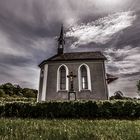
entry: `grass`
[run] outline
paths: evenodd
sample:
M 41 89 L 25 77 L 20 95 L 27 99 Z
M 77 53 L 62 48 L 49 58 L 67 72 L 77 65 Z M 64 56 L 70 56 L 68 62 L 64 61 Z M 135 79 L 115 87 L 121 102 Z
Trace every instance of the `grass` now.
M 0 119 L 0 140 L 139 140 L 140 138 L 140 120 L 133 120 L 135 121 L 127 120 L 45 120 L 25 119 L 6 119 L 2 118 L 4 119 Z

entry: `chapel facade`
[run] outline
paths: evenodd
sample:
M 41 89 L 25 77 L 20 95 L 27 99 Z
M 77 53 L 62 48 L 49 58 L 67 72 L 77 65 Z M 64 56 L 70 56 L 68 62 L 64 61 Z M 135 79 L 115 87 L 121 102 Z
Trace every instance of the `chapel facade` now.
M 107 100 L 108 98 L 108 83 L 110 83 L 115 80 L 116 80 L 112 75 L 106 74 L 105 67 L 105 61 L 108 59 L 100 52 L 80 52 L 64 53 L 65 43 L 63 27 L 62 25 L 60 35 L 58 39 L 58 47 L 57 54 L 46 60 L 45 60 L 39 64 L 40 70 L 40 79 L 39 86 L 38 99 L 37 99 L 40 103 L 41 101 L 54 100 L 66 100 L 71 99 L 70 94 L 74 92 L 75 97 L 73 98 L 78 99 L 93 100 L 91 99 L 100 100 Z

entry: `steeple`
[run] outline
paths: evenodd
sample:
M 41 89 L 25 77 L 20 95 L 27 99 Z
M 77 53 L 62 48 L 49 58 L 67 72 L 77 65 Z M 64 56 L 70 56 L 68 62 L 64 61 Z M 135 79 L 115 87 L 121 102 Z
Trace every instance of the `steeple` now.
M 65 42 L 64 38 L 64 34 L 63 23 L 61 26 L 60 38 L 59 36 L 58 41 L 58 54 L 63 54 L 64 46 Z

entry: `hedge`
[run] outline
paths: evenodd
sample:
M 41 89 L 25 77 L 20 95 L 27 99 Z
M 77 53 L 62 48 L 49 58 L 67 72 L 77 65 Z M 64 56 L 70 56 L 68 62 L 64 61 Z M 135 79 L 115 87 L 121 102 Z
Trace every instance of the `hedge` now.
M 92 119 L 97 118 L 118 118 L 122 119 L 123 118 L 127 119 L 136 118 L 140 118 L 140 102 L 138 101 L 75 101 L 67 101 L 63 102 L 51 102 L 37 103 L 21 102 L 1 103 L 0 106 L 0 117 L 10 117 L 29 118 L 47 118 L 51 119 L 56 118 L 65 118 L 69 119 L 76 118 Z
M 7 102 L 22 102 L 20 101 L 25 102 L 36 102 L 37 99 L 35 98 L 24 98 L 26 97 L 17 98 L 9 97 L 11 98 L 7 97 L 7 98 L 0 97 L 0 103 Z

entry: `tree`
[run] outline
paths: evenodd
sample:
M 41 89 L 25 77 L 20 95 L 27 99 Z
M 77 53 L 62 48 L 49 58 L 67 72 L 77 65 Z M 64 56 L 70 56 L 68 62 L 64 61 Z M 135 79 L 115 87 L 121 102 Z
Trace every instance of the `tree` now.
M 138 93 L 140 93 L 140 80 L 138 81 L 136 86 L 137 86 Z
M 22 91 L 23 96 L 29 98 L 36 98 L 37 96 L 37 90 L 30 89 L 28 88 L 24 88 Z
M 24 95 L 20 92 L 22 92 L 22 88 L 18 85 L 14 85 L 14 94 L 16 94 L 18 96 L 22 96 Z
M 0 88 L 0 97 L 5 97 L 5 93 L 3 89 Z
M 7 83 L 5 84 L 4 84 L 0 87 L 4 90 L 5 94 L 11 95 L 10 96 L 14 95 L 14 87 L 11 83 Z
M 116 99 L 124 99 L 123 93 L 121 91 L 117 91 L 113 94 L 115 95 L 110 97 L 111 100 Z
M 10 83 L 5 83 L 7 84 L 0 85 L 0 97 L 15 97 L 13 98 L 18 97 L 23 97 L 32 98 L 36 98 L 37 96 L 38 91 L 34 89 L 25 88 L 23 89 L 18 85 L 14 85 Z

